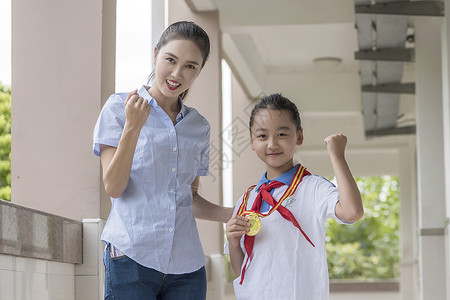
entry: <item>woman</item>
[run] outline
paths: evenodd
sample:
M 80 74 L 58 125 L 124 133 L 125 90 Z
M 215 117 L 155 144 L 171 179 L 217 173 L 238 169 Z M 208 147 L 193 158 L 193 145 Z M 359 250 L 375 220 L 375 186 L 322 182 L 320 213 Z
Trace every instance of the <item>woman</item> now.
M 232 213 L 232 208 L 226 208 L 208 202 L 198 194 L 199 178 L 208 174 L 209 160 L 209 142 L 210 126 L 206 119 L 193 108 L 185 106 L 183 101 L 190 87 L 198 76 L 208 57 L 210 48 L 208 35 L 202 28 L 192 22 L 178 22 L 171 25 L 165 30 L 156 46 L 154 55 L 155 71 L 151 76 L 153 84 L 127 94 L 123 93 L 114 94 L 106 102 L 98 119 L 94 133 L 94 152 L 101 157 L 105 189 L 111 197 L 112 207 L 108 220 L 101 238 L 107 245 L 104 259 L 106 275 L 105 290 L 105 299 L 206 299 L 205 261 L 194 217 L 227 223 Z

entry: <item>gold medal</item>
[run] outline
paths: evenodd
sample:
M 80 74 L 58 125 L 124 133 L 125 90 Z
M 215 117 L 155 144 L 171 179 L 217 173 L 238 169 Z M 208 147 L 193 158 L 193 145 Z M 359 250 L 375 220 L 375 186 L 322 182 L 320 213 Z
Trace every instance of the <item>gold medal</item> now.
M 256 213 L 250 212 L 252 213 L 249 213 L 245 216 L 250 220 L 248 221 L 250 224 L 250 229 L 246 234 L 249 236 L 254 236 L 260 231 L 261 227 L 261 222 L 259 217 Z

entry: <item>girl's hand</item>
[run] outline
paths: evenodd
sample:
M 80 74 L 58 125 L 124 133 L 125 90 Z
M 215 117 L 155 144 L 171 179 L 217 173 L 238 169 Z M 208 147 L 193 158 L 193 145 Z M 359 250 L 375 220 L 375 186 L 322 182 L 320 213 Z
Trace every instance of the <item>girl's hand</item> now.
M 244 234 L 249 231 L 250 224 L 247 217 L 235 215 L 227 222 L 226 227 L 226 235 L 229 242 L 231 246 L 236 247 L 240 246 L 240 240 L 243 234 Z
M 342 134 L 335 134 L 329 136 L 324 139 L 324 141 L 327 147 L 328 152 L 330 156 L 333 155 L 340 157 L 344 157 L 345 148 L 347 141 L 347 137 Z
M 137 90 L 133 90 L 135 91 L 130 92 L 127 97 L 125 103 L 126 124 L 132 129 L 136 129 L 140 131 L 143 126 L 147 120 L 150 113 L 150 106 L 147 99 L 142 98 L 138 95 Z

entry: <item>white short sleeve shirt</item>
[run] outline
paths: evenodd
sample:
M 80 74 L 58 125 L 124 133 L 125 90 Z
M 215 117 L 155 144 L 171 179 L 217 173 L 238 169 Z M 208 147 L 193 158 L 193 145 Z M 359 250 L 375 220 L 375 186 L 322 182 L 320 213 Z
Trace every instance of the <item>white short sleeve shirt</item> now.
M 261 219 L 262 226 L 261 230 L 255 237 L 253 249 L 242 286 L 238 283 L 242 280 L 239 276 L 234 282 L 234 288 L 237 299 L 253 299 L 257 300 L 270 299 L 284 300 L 305 299 L 323 300 L 328 299 L 329 291 L 329 281 L 325 245 L 325 223 L 328 218 L 333 218 L 340 223 L 344 223 L 335 216 L 335 207 L 338 200 L 338 190 L 331 182 L 319 176 L 310 175 L 304 177 L 293 195 L 284 200 L 283 205 L 291 211 L 303 230 L 315 245 L 315 248 L 310 244 L 296 227 L 289 221 L 284 219 L 277 210 L 267 217 Z M 279 200 L 289 186 L 284 185 L 273 192 L 274 199 Z M 247 208 L 250 209 L 258 192 L 254 188 L 249 195 Z M 244 236 L 241 240 L 241 248 L 245 254 L 244 263 L 247 259 L 244 244 Z M 242 197 L 236 205 L 235 214 L 242 202 Z M 229 254 L 228 245 L 225 245 L 225 253 Z

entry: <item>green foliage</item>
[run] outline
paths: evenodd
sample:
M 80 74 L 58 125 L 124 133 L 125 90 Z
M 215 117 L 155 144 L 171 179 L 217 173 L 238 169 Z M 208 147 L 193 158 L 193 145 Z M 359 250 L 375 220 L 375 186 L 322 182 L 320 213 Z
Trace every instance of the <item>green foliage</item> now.
M 11 201 L 11 91 L 10 87 L 6 87 L 0 81 L 0 199 L 6 200 Z
M 331 279 L 391 279 L 399 277 L 399 213 L 400 207 L 398 185 L 398 177 L 383 176 L 381 177 L 365 177 L 355 178 L 362 196 L 365 214 L 362 220 L 350 226 L 340 225 L 333 220 L 327 221 L 327 239 L 326 244 L 329 273 Z

